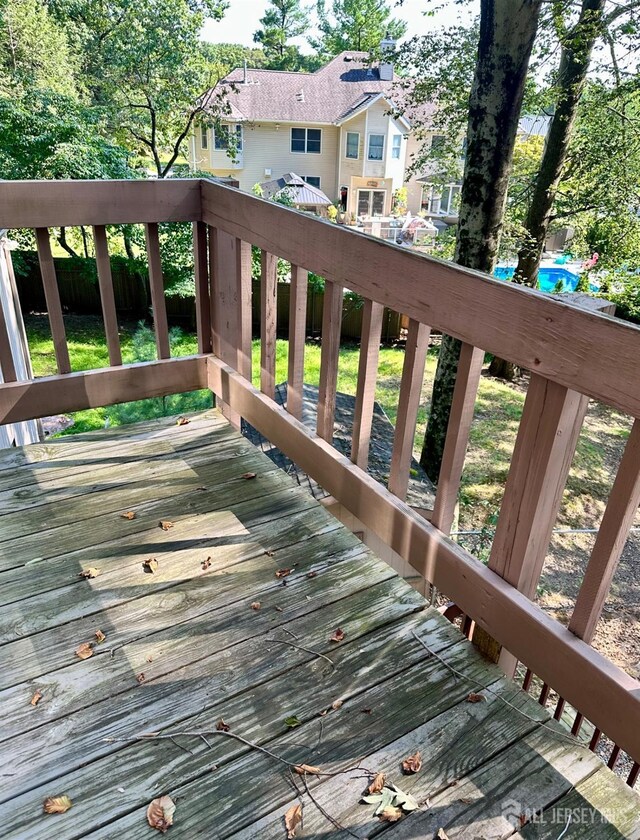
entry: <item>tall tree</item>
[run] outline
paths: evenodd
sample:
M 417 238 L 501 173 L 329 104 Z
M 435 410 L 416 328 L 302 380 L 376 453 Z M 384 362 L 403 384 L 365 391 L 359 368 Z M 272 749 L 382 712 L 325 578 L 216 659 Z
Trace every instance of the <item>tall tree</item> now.
M 304 65 L 304 61 L 297 47 L 289 43 L 290 40 L 306 33 L 310 24 L 309 9 L 301 5 L 301 0 L 271 0 L 264 15 L 259 21 L 261 28 L 254 33 L 254 41 L 262 46 L 270 69 L 293 70 L 298 70 Z
M 391 10 L 385 0 L 333 0 L 330 15 L 325 0 L 318 0 L 317 10 L 318 14 L 318 27 L 321 33 L 319 39 L 310 40 L 312 47 L 325 57 L 334 56 L 346 50 L 368 51 L 372 56 L 380 56 L 380 42 L 386 37 L 397 40 L 405 34 L 407 27 L 404 21 L 392 18 Z
M 462 186 L 455 260 L 458 264 L 491 273 L 495 266 L 502 227 L 515 142 L 530 57 L 538 26 L 542 0 L 481 0 L 480 30 L 475 71 L 469 102 L 466 161 Z M 460 341 L 448 336 L 443 336 L 434 383 L 430 415 L 420 462 L 432 480 L 438 480 L 460 353 Z

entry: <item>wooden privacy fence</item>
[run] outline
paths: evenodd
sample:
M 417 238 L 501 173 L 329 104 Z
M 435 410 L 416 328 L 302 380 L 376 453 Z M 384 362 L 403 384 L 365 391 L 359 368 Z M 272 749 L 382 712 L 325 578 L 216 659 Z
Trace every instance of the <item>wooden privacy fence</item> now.
M 209 386 L 232 424 L 245 418 L 402 557 L 457 604 L 479 644 L 494 647 L 506 672 L 513 674 L 518 661 L 527 669 L 526 688 L 535 674 L 543 683 L 543 703 L 553 689 L 558 694 L 557 717 L 566 703 L 578 711 L 572 727 L 576 733 L 588 720 L 595 727 L 592 748 L 604 732 L 614 743 L 610 766 L 626 751 L 634 763 L 627 781 L 635 784 L 640 764 L 640 684 L 592 648 L 590 643 L 640 498 L 640 420 L 634 422 L 568 628 L 550 618 L 532 603 L 589 397 L 602 401 L 636 418 L 640 417 L 640 329 L 598 312 L 586 311 L 563 301 L 414 253 L 217 184 L 190 180 L 159 182 L 114 182 L 6 183 L 1 185 L 0 226 L 35 228 L 59 375 L 25 383 L 11 382 L 0 386 L 0 423 Z M 532 371 L 488 568 L 448 538 L 463 467 L 484 352 L 489 351 Z M 71 373 L 48 227 L 94 225 L 101 299 L 112 368 Z M 429 335 L 435 328 L 462 340 L 459 370 L 432 522 L 419 517 L 404 501 Z M 103 225 L 124 222 L 145 224 L 158 361 L 121 366 L 116 313 Z M 199 354 L 171 360 L 156 225 L 164 220 L 193 222 Z M 366 473 L 384 306 L 409 318 L 388 489 Z M 351 460 L 332 447 L 344 286 L 364 296 L 360 358 Z M 308 270 L 327 278 L 323 302 L 321 368 L 316 434 L 301 423 Z M 278 308 L 277 257 L 291 262 L 287 408 L 275 404 L 275 344 Z M 260 295 L 260 390 L 251 386 L 251 244 L 262 249 Z M 8 337 L 0 333 L 0 360 Z

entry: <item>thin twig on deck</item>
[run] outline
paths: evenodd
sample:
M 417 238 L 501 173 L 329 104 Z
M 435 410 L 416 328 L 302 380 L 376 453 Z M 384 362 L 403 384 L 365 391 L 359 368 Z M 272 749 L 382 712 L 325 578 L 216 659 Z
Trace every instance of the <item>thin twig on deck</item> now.
M 325 660 L 335 669 L 335 663 L 326 655 L 313 649 L 284 640 L 276 639 L 266 636 L 265 641 L 272 643 L 277 643 L 287 645 L 291 647 L 314 655 Z

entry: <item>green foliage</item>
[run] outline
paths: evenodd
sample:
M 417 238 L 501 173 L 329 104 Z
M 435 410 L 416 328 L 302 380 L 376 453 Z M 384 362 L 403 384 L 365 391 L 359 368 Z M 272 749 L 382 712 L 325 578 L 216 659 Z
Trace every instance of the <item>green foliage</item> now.
M 242 67 L 246 61 L 248 67 L 256 69 L 267 67 L 267 57 L 262 49 L 246 47 L 240 44 L 228 43 L 213 44 L 205 41 L 201 46 L 202 51 L 209 66 L 212 79 L 221 79 L 233 70 Z
M 610 273 L 606 278 L 601 287 L 599 296 L 616 303 L 616 316 L 640 325 L 640 276 L 635 272 L 627 272 L 619 270 Z
M 309 10 L 302 6 L 301 0 L 271 0 L 263 17 L 259 21 L 261 28 L 254 33 L 254 41 L 262 46 L 267 62 L 267 67 L 271 69 L 290 70 L 298 70 L 305 69 L 305 61 L 298 48 L 288 42 L 306 33 L 310 25 Z
M 385 36 L 395 40 L 400 38 L 406 33 L 406 24 L 401 20 L 392 18 L 390 6 L 383 0 L 333 0 L 330 14 L 327 9 L 326 0 L 318 0 L 318 25 L 320 32 L 320 40 L 309 40 L 313 48 L 324 57 L 331 57 L 347 50 L 367 51 L 373 57 L 381 57 L 380 45 Z

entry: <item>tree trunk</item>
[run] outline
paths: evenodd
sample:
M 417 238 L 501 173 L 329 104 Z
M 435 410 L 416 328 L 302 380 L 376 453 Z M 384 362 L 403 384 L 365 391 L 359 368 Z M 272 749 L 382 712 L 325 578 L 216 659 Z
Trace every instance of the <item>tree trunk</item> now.
M 60 245 L 70 256 L 75 257 L 79 256 L 75 251 L 68 243 L 66 237 L 66 227 L 60 227 L 59 232 L 57 239 Z
M 481 0 L 480 36 L 475 76 L 470 96 L 465 169 L 462 186 L 455 260 L 458 264 L 491 273 L 494 268 L 501 231 L 515 141 L 530 56 L 537 30 L 542 0 Z M 433 482 L 438 481 L 461 345 L 457 340 L 443 336 L 432 396 L 431 410 L 420 461 Z
M 511 362 L 507 361 L 495 356 L 491 362 L 488 371 L 489 375 L 494 377 L 503 379 L 511 382 L 515 377 L 516 371 L 516 366 Z
M 515 282 L 535 287 L 538 270 L 550 224 L 552 207 L 556 196 L 580 99 L 585 83 L 594 45 L 603 28 L 603 12 L 606 0 L 582 0 L 580 16 L 575 25 L 563 38 L 557 85 L 557 95 L 554 114 L 550 127 L 540 167 L 537 174 L 530 206 L 525 221 L 527 240 L 518 253 L 518 262 L 514 277 Z

